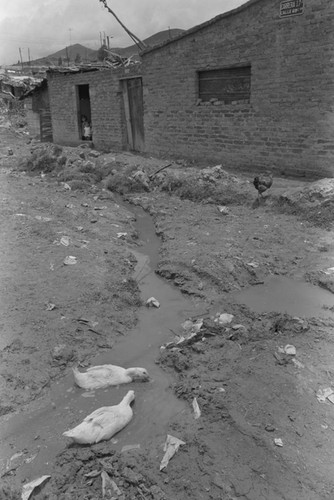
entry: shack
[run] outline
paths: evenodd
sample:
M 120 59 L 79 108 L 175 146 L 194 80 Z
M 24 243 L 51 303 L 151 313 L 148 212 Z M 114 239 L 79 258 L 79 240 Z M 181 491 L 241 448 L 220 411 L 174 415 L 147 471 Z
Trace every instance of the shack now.
M 145 149 L 151 154 L 175 156 L 222 163 L 227 167 L 246 169 L 276 169 L 284 173 L 334 176 L 334 2 L 330 0 L 251 0 L 238 8 L 218 16 L 183 33 L 171 40 L 141 52 L 144 96 Z
M 89 123 L 91 141 L 94 147 L 103 151 L 126 149 L 139 151 L 143 150 L 144 141 L 142 91 L 142 80 L 140 74 L 140 64 L 134 63 L 128 66 L 124 65 L 118 67 L 108 64 L 84 65 L 69 67 L 53 67 L 47 71 L 53 138 L 54 143 L 74 146 L 80 144 L 85 138 L 82 131 L 82 125 L 84 121 Z
M 35 137 L 40 139 L 43 142 L 52 142 L 52 132 L 49 99 L 47 80 L 44 78 L 32 88 L 24 93 L 24 94 L 19 98 L 24 101 L 24 108 L 26 113 L 27 125 L 30 134 Z

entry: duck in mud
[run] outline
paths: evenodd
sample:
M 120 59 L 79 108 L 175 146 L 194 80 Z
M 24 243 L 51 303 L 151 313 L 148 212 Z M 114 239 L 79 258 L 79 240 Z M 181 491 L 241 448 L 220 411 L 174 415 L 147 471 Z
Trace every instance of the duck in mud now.
M 125 368 L 113 365 L 104 365 L 89 367 L 85 373 L 79 371 L 76 367 L 72 368 L 75 382 L 78 386 L 86 390 L 92 390 L 129 383 L 135 381 L 141 381 L 143 382 L 151 380 L 146 369 L 138 367 L 129 368 Z
M 77 426 L 63 433 L 64 436 L 71 438 L 78 444 L 93 444 L 104 440 L 108 440 L 126 426 L 131 420 L 133 416 L 133 412 L 130 404 L 135 398 L 135 394 L 133 390 L 130 390 L 118 405 L 103 407 L 99 408 L 89 415 Z

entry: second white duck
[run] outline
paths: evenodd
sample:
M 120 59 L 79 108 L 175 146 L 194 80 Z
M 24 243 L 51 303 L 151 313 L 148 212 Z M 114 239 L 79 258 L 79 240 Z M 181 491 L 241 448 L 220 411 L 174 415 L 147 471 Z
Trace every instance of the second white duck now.
M 108 440 L 127 425 L 131 420 L 133 416 L 133 412 L 130 404 L 135 398 L 134 391 L 130 390 L 118 405 L 106 407 L 102 407 L 96 410 L 85 418 L 79 425 L 63 433 L 64 436 L 72 438 L 76 443 L 83 444 L 93 444 L 104 440 Z
M 148 373 L 144 368 L 136 367 L 124 369 L 126 368 L 113 365 L 101 365 L 88 368 L 85 373 L 79 371 L 78 368 L 72 368 L 75 382 L 78 386 L 86 390 L 92 390 L 100 388 L 106 388 L 106 387 L 129 383 L 133 381 L 148 381 L 150 378 Z

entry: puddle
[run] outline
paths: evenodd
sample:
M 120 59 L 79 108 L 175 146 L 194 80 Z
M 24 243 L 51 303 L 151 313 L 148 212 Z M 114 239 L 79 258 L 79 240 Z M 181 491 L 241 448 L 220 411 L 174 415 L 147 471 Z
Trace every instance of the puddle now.
M 127 391 L 131 389 L 135 391 L 134 417 L 129 425 L 110 441 L 112 448 L 120 450 L 124 445 L 133 444 L 146 445 L 158 435 L 164 441 L 171 417 L 185 410 L 185 403 L 177 399 L 169 388 L 171 381 L 170 376 L 160 369 L 155 361 L 159 354 L 159 346 L 172 338 L 171 330 L 177 330 L 186 317 L 198 313 L 193 302 L 155 274 L 153 270 L 157 263 L 160 241 L 156 235 L 153 223 L 149 215 L 136 207 L 137 230 L 144 245 L 138 250 L 133 251 L 138 261 L 133 275 L 138 280 L 143 300 L 153 296 L 160 302 L 160 309 L 141 307 L 138 316 L 138 323 L 134 329 L 118 342 L 113 349 L 92 359 L 92 364 L 115 364 L 127 367 L 140 366 L 147 369 L 153 381 L 146 383 L 133 383 L 92 392 L 87 398 L 82 396 L 84 391 L 74 386 L 72 372 L 69 368 L 68 374 L 51 388 L 51 398 L 54 404 L 30 414 L 21 414 L 9 418 L 8 422 L 3 424 L 1 433 L 0 474 L 19 463 L 15 476 L 16 481 L 32 479 L 45 474 L 52 474 L 53 462 L 56 455 L 71 442 L 61 433 L 78 423 L 89 413 L 102 406 L 118 404 Z M 23 451 L 23 455 L 8 461 L 13 455 Z
M 287 313 L 292 316 L 305 317 L 329 317 L 334 318 L 334 312 L 327 309 L 334 306 L 334 294 L 328 291 L 302 281 L 295 280 L 285 277 L 278 276 L 267 279 L 263 285 L 258 285 L 244 290 L 234 296 L 237 303 L 244 304 L 253 310 L 259 313 L 270 312 L 278 312 Z

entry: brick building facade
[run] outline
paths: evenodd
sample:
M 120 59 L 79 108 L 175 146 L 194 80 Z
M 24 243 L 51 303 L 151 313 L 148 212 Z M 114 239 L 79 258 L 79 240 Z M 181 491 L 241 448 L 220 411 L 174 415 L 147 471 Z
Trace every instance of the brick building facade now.
M 144 94 L 145 151 L 158 155 L 178 156 L 222 163 L 227 166 L 240 169 L 261 168 L 274 168 L 281 172 L 300 174 L 334 175 L 334 0 L 251 0 L 240 7 L 193 28 L 174 39 L 142 52 L 142 70 Z M 217 81 L 221 82 L 223 91 L 217 87 Z
M 50 70 L 47 75 L 52 122 L 53 138 L 54 143 L 66 145 L 78 145 L 82 140 L 81 117 L 86 116 L 92 127 L 92 139 L 95 147 L 100 150 L 120 149 L 126 146 L 126 134 L 122 95 L 120 88 L 120 79 L 122 72 L 112 69 L 81 71 L 71 72 Z

